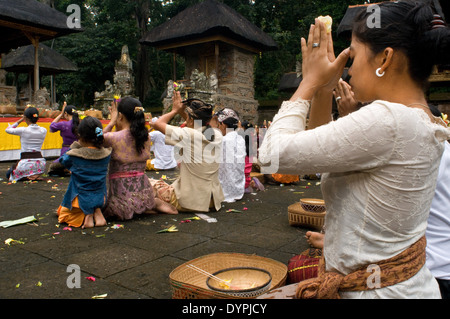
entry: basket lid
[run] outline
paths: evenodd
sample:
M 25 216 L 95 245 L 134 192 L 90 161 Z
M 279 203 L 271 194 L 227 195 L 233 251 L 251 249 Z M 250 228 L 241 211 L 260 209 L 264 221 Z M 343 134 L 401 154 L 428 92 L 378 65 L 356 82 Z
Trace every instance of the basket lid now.
M 323 199 L 307 198 L 303 198 L 299 200 L 304 204 L 313 205 L 325 205 L 325 201 Z
M 272 279 L 271 288 L 277 287 L 283 284 L 287 277 L 287 265 L 273 259 L 252 254 L 220 252 L 202 256 L 184 263 L 173 269 L 169 276 L 171 282 L 177 282 L 185 284 L 189 284 L 207 289 L 206 282 L 203 276 L 197 272 L 188 268 L 187 265 L 192 264 L 209 272 L 214 273 L 222 269 L 236 267 L 256 267 L 264 269 L 271 273 Z
M 229 279 L 229 289 L 225 288 L 221 288 L 220 286 L 214 278 L 208 277 L 206 281 L 207 286 L 211 289 L 224 293 L 243 293 L 256 292 L 270 285 L 272 280 L 272 276 L 270 272 L 264 269 L 253 267 L 233 267 L 220 270 L 214 273 L 213 276 L 217 277 L 226 281 L 229 275 L 234 278 Z M 241 284 L 240 283 L 240 278 L 236 278 L 236 276 L 241 276 L 247 280 L 253 281 L 253 285 L 249 287 L 239 289 L 233 286 L 233 280 L 238 282 L 237 285 Z

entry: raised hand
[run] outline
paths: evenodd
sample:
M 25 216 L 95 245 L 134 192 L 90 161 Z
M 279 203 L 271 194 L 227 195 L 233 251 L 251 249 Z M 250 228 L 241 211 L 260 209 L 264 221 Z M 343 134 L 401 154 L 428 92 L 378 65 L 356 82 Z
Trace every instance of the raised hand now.
M 331 35 L 327 33 L 326 26 L 316 18 L 315 24 L 311 26 L 308 37 L 308 42 L 303 38 L 301 39 L 302 55 L 303 59 L 302 68 L 303 79 L 298 90 L 295 95 L 309 101 L 318 89 L 326 87 L 335 87 L 342 73 L 349 56 L 349 49 L 345 49 L 337 58 L 334 58 L 334 50 Z

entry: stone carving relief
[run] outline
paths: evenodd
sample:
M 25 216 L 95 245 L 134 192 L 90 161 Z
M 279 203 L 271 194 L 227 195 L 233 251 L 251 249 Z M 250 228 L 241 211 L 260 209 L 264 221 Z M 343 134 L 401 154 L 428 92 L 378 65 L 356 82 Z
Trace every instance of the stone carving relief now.
M 95 108 L 102 110 L 104 116 L 106 117 L 109 112 L 108 108 L 116 96 L 124 97 L 125 96 L 132 96 L 134 92 L 134 81 L 132 61 L 130 57 L 128 48 L 126 45 L 122 47 L 121 57 L 115 64 L 115 72 L 112 84 L 110 80 L 105 80 L 105 90 L 100 92 L 95 92 Z
M 210 95 L 218 93 L 218 79 L 215 71 L 213 71 L 208 78 L 203 72 L 199 72 L 199 69 L 194 69 L 191 74 L 190 79 L 186 84 L 182 82 L 176 84 L 178 85 L 177 89 L 184 92 L 187 91 L 188 95 L 191 95 L 195 97 L 197 93 L 205 94 Z M 170 79 L 167 83 L 167 98 L 172 98 L 174 91 L 174 81 Z
M 6 84 L 6 73 L 8 72 L 4 71 L 6 70 L 0 69 L 0 86 L 5 86 Z
M 206 76 L 203 72 L 199 72 L 199 70 L 198 69 L 194 69 L 191 74 L 190 79 L 190 86 L 194 91 L 198 91 L 207 92 L 212 94 L 217 93 L 218 89 L 218 79 L 215 71 L 212 71 L 209 77 Z
M 124 46 L 122 49 L 121 59 L 116 62 L 114 80 L 115 86 L 116 84 L 117 89 L 121 94 L 119 95 L 125 96 L 132 95 L 134 90 L 134 85 L 133 68 L 131 59 L 129 55 L 128 47 Z
M 53 107 L 50 107 L 50 94 L 47 89 L 48 88 L 43 87 L 34 93 L 34 103 L 36 107 L 42 107 L 49 108 L 53 109 Z

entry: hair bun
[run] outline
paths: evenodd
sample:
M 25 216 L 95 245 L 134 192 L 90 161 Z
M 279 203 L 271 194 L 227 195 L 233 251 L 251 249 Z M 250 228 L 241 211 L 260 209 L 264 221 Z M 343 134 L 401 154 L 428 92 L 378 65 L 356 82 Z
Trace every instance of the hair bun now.
M 434 65 L 444 65 L 450 63 L 450 30 L 440 16 L 434 14 L 434 8 L 429 1 L 405 1 L 396 1 L 382 2 L 378 4 L 381 11 L 381 27 L 377 28 L 371 28 L 367 25 L 367 21 L 370 17 L 370 13 L 364 10 L 359 13 L 355 19 L 353 27 L 353 35 L 362 42 L 368 45 L 374 53 L 381 53 L 387 46 L 404 53 L 408 59 L 409 69 L 412 79 L 424 88 L 428 87 L 428 80 Z
M 422 36 L 418 44 L 424 48 L 423 53 L 423 59 L 430 60 L 433 64 L 437 65 L 446 64 L 450 63 L 450 29 L 445 24 L 441 24 L 438 19 L 433 19 L 431 28 L 426 32 Z
M 431 29 L 444 28 L 446 27 L 446 25 L 444 21 L 440 15 L 436 14 L 434 14 L 433 17 L 433 19 L 431 23 Z
M 39 111 L 34 107 L 27 107 L 24 112 L 24 116 L 28 118 L 29 119 L 33 119 L 39 118 Z
M 134 113 L 141 112 L 139 111 L 143 112 L 146 110 L 142 107 L 141 107 L 138 106 L 134 108 Z

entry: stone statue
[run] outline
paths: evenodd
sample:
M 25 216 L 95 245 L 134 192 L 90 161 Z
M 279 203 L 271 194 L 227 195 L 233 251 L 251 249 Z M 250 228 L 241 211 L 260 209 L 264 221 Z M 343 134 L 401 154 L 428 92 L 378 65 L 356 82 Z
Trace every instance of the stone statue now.
M 198 69 L 194 69 L 191 74 L 190 79 L 190 86 L 193 88 L 191 89 L 196 89 L 196 85 L 199 79 L 200 78 Z
M 209 81 L 209 89 L 214 93 L 216 93 L 218 90 L 218 79 L 215 71 L 214 71 L 210 74 Z
M 104 117 L 108 117 L 107 116 L 109 112 L 108 108 L 113 100 L 114 100 L 114 96 L 132 96 L 134 92 L 134 82 L 132 61 L 130 57 L 128 48 L 126 45 L 122 47 L 120 59 L 116 61 L 115 65 L 114 84 L 109 80 L 105 80 L 105 90 L 101 92 L 95 92 L 95 103 L 94 108 L 102 110 Z
M 164 106 L 163 109 L 163 113 L 169 111 L 172 105 L 172 99 L 175 89 L 174 85 L 176 86 L 176 90 L 182 92 L 182 96 L 186 99 L 191 98 L 197 98 L 209 103 L 213 103 L 212 96 L 218 92 L 218 78 L 216 72 L 213 70 L 208 78 L 203 72 L 199 72 L 199 69 L 194 69 L 191 73 L 190 77 L 188 82 L 181 81 L 180 83 L 175 83 L 174 80 L 169 80 L 167 83 L 166 95 L 163 101 Z
M 128 46 L 122 46 L 121 59 L 118 61 L 116 61 L 115 69 L 114 82 L 119 92 L 119 95 L 124 96 L 132 95 L 134 90 L 134 82 L 132 62 L 129 53 Z
M 38 107 L 42 107 L 49 108 L 50 104 L 50 95 L 47 89 L 45 87 L 40 89 L 34 93 L 34 104 Z
M 199 74 L 199 78 L 197 84 L 198 85 L 198 89 L 204 91 L 208 91 L 208 82 L 207 78 L 203 72 L 202 72 L 200 73 Z
M 115 90 L 114 84 L 113 86 L 109 80 L 106 80 L 104 84 L 105 84 L 105 90 L 104 92 L 108 95 L 114 94 Z
M 6 84 L 6 74 L 8 72 L 2 69 L 0 69 L 0 86 L 5 86 Z
M 209 78 L 202 72 L 198 72 L 200 71 L 198 69 L 194 69 L 191 74 L 190 79 L 190 86 L 191 86 L 193 90 L 200 91 L 204 92 L 217 91 L 218 87 L 218 79 L 216 74 L 215 71 L 212 72 Z
M 174 82 L 173 80 L 169 80 L 167 83 L 167 98 L 172 98 L 174 93 Z

